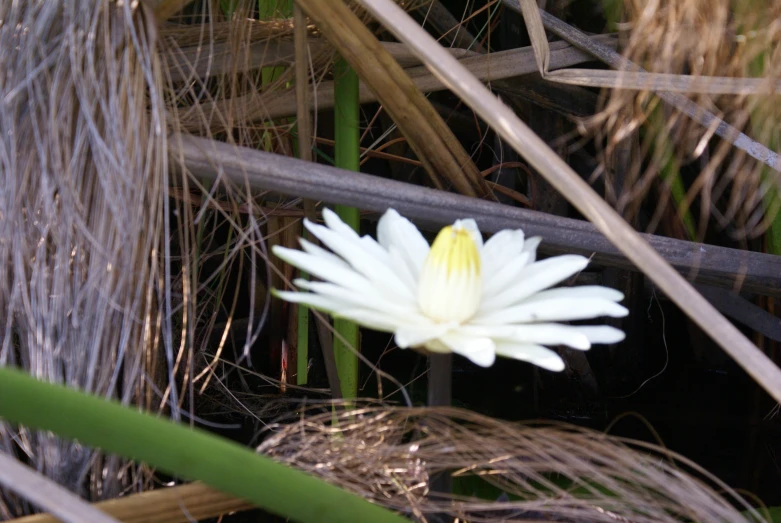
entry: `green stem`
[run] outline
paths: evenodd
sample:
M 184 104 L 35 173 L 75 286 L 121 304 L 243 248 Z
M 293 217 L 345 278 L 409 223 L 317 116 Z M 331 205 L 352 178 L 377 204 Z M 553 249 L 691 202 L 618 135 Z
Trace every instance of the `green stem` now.
M 258 0 L 258 18 L 261 20 L 272 20 L 281 17 L 287 18 L 292 17 L 293 11 L 293 0 Z M 286 71 L 286 66 L 275 66 L 271 67 L 261 67 L 261 85 L 264 90 Z M 273 134 L 266 130 L 263 137 L 264 149 L 271 152 Z M 290 123 L 293 119 L 284 119 L 282 120 Z
M 297 366 L 296 383 L 300 386 L 306 385 L 308 381 L 309 342 L 310 314 L 310 308 L 300 303 L 297 309 Z M 298 275 L 303 279 L 309 279 L 309 275 L 302 271 Z
M 765 194 L 763 200 L 766 215 L 773 217 L 766 234 L 768 252 L 777 255 L 781 255 L 781 191 L 778 184 L 771 182 L 778 174 L 767 167 L 763 167 L 760 176 L 763 184 L 769 182 L 773 185 Z M 768 118 L 773 118 L 774 111 L 764 109 L 766 102 L 762 102 L 751 113 L 752 136 L 760 137 L 767 133 L 762 129 Z M 750 65 L 749 69 L 751 76 L 759 78 L 764 76 L 767 53 L 763 52 L 758 54 Z M 767 140 L 768 147 L 774 151 L 778 151 L 778 147 L 781 142 L 781 130 L 774 124 Z M 746 4 L 738 3 L 742 9 L 749 10 L 761 9 L 761 5 L 757 5 L 752 2 L 747 2 Z M 755 27 L 740 28 L 742 34 L 758 29 Z
M 680 167 L 675 157 L 673 145 L 663 131 L 665 127 L 664 117 L 660 104 L 654 110 L 649 119 L 649 124 L 655 129 L 655 135 L 660 138 L 654 144 L 654 154 L 658 161 L 660 175 L 661 179 L 667 182 L 680 219 L 690 239 L 694 240 L 697 236 L 697 231 L 691 211 L 686 204 L 686 189 L 680 173 Z
M 398 515 L 324 481 L 264 457 L 228 440 L 157 417 L 63 386 L 41 382 L 16 369 L 0 368 L 0 417 L 7 421 L 46 431 L 51 431 L 62 437 L 78 440 L 85 445 L 127 458 L 144 462 L 160 470 L 188 480 L 199 480 L 218 490 L 249 501 L 266 510 L 300 522 L 328 522 L 363 521 L 399 523 L 407 520 Z
M 767 249 L 770 254 L 781 255 L 781 191 L 771 189 L 765 197 L 765 208 L 767 213 L 774 216 L 767 232 Z M 765 176 L 772 176 L 775 174 L 768 169 L 765 169 Z
M 357 73 L 342 58 L 338 58 L 334 67 L 335 87 L 335 166 L 345 169 L 359 171 L 360 152 L 358 87 L 359 85 Z M 343 398 L 347 399 L 357 397 L 358 391 L 359 361 L 350 348 L 359 349 L 359 333 L 357 325 L 347 320 L 336 319 L 334 323 L 335 330 L 339 336 L 334 338 L 334 352 L 340 380 Z M 357 208 L 337 205 L 335 210 L 342 220 L 357 231 L 359 227 L 359 212 Z

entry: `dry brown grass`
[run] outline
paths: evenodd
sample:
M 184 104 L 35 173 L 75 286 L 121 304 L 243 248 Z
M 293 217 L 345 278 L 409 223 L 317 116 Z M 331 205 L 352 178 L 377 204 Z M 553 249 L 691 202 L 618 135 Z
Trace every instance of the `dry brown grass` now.
M 715 127 L 705 128 L 681 112 L 661 104 L 659 98 L 647 92 L 633 90 L 613 89 L 605 93 L 602 113 L 590 123 L 606 144 L 603 161 L 614 165 L 613 156 L 623 148 L 630 148 L 632 158 L 615 205 L 632 219 L 646 198 L 658 198 L 659 206 L 651 227 L 661 219 L 659 214 L 675 205 L 665 179 L 659 185 L 660 171 L 671 162 L 676 167 L 691 165 L 698 174 L 688 190 L 680 212 L 692 209 L 701 236 L 711 217 L 722 227 L 730 227 L 738 238 L 756 236 L 764 232 L 778 209 L 769 204 L 770 193 L 781 190 L 781 164 L 774 170 L 722 138 L 714 137 Z M 781 2 L 774 0 L 769 2 L 718 0 L 656 0 L 651 2 L 626 0 L 623 28 L 625 35 L 624 56 L 652 73 L 741 78 L 765 78 L 769 93 L 781 72 Z M 717 95 L 691 93 L 689 97 L 701 107 L 714 113 L 738 131 L 773 150 L 779 147 L 779 94 Z M 606 173 L 612 184 L 615 173 L 608 169 Z
M 763 520 L 757 512 L 742 513 L 751 507 L 720 481 L 685 458 L 658 446 L 629 440 L 570 425 L 545 422 L 520 424 L 505 422 L 456 408 L 403 408 L 363 404 L 334 412 L 327 404 L 305 407 L 269 428 L 268 437 L 258 450 L 356 493 L 372 501 L 424 521 L 433 514 L 446 514 L 463 521 L 603 521 L 607 522 L 750 521 Z M 469 478 L 473 479 L 463 487 L 470 496 L 450 496 L 428 490 L 430 478 L 443 472 L 452 476 L 454 483 Z M 472 489 L 481 490 L 481 480 L 493 487 L 494 496 L 505 493 L 501 500 L 473 498 Z
M 168 225 L 168 182 L 165 109 L 159 86 L 161 66 L 155 50 L 155 27 L 140 9 L 130 10 L 127 3 L 99 2 L 3 2 L 0 6 L 0 42 L 4 49 L 0 83 L 2 144 L 0 148 L 0 281 L 0 362 L 22 367 L 39 379 L 60 383 L 156 411 L 169 404 L 171 414 L 178 418 L 181 393 L 177 376 L 187 361 L 187 352 L 178 346 L 176 299 L 172 296 L 170 247 L 172 230 Z M 36 469 L 77 492 L 99 498 L 114 496 L 126 488 L 136 488 L 146 481 L 142 469 L 49 434 L 3 425 L 0 431 L 0 448 L 18 455 Z M 9 505 L 0 504 L 0 516 L 23 512 L 24 506 L 9 495 Z

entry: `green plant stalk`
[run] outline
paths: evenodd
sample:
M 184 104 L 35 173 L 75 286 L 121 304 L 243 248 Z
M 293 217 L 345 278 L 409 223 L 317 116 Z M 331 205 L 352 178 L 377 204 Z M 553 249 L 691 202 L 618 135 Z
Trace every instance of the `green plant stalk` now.
M 661 141 L 654 144 L 655 148 L 661 148 L 654 151 L 661 160 L 660 178 L 669 184 L 671 194 L 680 218 L 688 235 L 690 240 L 696 239 L 697 231 L 691 211 L 686 204 L 686 190 L 680 172 L 680 168 L 674 154 L 673 147 L 666 135 L 661 138 Z M 657 105 L 650 117 L 648 123 L 654 128 L 657 135 L 662 136 L 661 132 L 665 127 L 661 105 Z
M 299 304 L 297 310 L 297 356 L 296 383 L 300 386 L 306 385 L 308 381 L 309 339 L 310 318 L 309 311 L 309 307 Z M 303 279 L 309 279 L 309 275 L 301 270 L 299 277 Z
M 680 173 L 679 167 L 672 153 L 669 142 L 665 141 L 665 154 L 666 160 L 661 169 L 661 173 L 662 179 L 669 181 L 671 194 L 678 210 L 679 215 L 689 236 L 689 240 L 695 240 L 697 234 L 695 224 L 690 210 L 685 205 L 686 191 Z
M 407 519 L 315 477 L 276 462 L 225 439 L 154 416 L 63 386 L 39 381 L 20 371 L 9 368 L 0 368 L 0 417 L 7 421 L 46 431 L 51 431 L 62 437 L 75 439 L 85 445 L 127 458 L 144 462 L 160 470 L 188 480 L 198 480 L 220 491 L 251 502 L 266 510 L 299 522 L 343 522 L 347 521 L 401 523 Z
M 774 216 L 766 232 L 767 250 L 770 254 L 781 255 L 781 193 L 776 182 L 766 193 L 763 199 L 766 214 Z M 749 65 L 750 75 L 754 77 L 763 77 L 765 70 L 766 52 L 759 53 Z M 761 106 L 751 113 L 751 123 L 754 136 L 761 136 L 761 125 L 763 121 L 762 114 Z M 778 146 L 781 141 L 781 133 L 776 125 L 767 145 L 772 151 L 778 151 Z M 772 180 L 779 174 L 764 166 L 760 175 L 763 184 Z M 744 9 L 757 9 L 761 7 L 748 1 L 745 5 L 739 5 Z M 746 32 L 757 28 L 751 27 L 740 29 Z
M 778 190 L 770 190 L 765 197 L 765 208 L 770 213 L 776 213 L 767 231 L 767 248 L 769 253 L 777 255 L 781 255 L 781 197 Z M 769 169 L 766 176 L 771 175 Z
M 258 16 L 260 20 L 270 20 L 279 17 L 292 18 L 293 14 L 293 0 L 258 0 Z
M 762 183 L 766 183 L 770 182 L 773 186 L 765 193 L 763 200 L 766 214 L 774 216 L 766 232 L 767 248 L 768 253 L 777 255 L 781 255 L 781 192 L 777 183 L 772 183 L 772 180 L 780 174 L 766 167 L 762 169 L 761 176 Z M 781 141 L 778 136 L 779 132 L 775 131 L 768 144 L 771 150 L 778 151 L 778 146 Z M 755 136 L 759 134 L 756 130 Z
M 226 18 L 231 19 L 233 14 L 236 9 L 238 2 L 238 0 L 220 0 L 220 6 L 222 11 Z
M 618 23 L 620 22 L 623 11 L 623 0 L 602 0 L 602 7 L 606 18 L 608 31 L 615 32 L 618 30 Z
M 337 58 L 334 68 L 335 112 L 335 166 L 354 171 L 359 171 L 360 154 L 358 76 L 343 58 Z M 340 380 L 343 399 L 357 398 L 358 390 L 359 362 L 357 357 L 350 348 L 359 349 L 359 333 L 358 326 L 352 322 L 342 319 L 334 319 L 334 326 L 336 333 L 333 346 Z M 353 207 L 337 205 L 335 211 L 343 221 L 357 231 L 359 227 L 359 210 Z
M 288 18 L 292 18 L 293 14 L 293 0 L 258 0 L 258 18 L 261 20 L 272 20 L 279 17 Z M 264 87 L 275 80 L 286 70 L 286 66 L 277 66 L 273 67 L 263 67 L 261 70 L 261 83 Z
M 293 0 L 258 0 L 258 18 L 261 20 L 273 20 L 279 16 L 288 18 L 292 17 L 293 11 Z M 286 66 L 261 67 L 261 85 L 264 89 L 273 82 L 286 70 Z M 272 145 L 272 133 L 265 131 L 263 137 L 263 141 L 265 150 L 270 152 Z M 285 119 L 284 121 L 290 122 L 294 121 L 294 119 Z

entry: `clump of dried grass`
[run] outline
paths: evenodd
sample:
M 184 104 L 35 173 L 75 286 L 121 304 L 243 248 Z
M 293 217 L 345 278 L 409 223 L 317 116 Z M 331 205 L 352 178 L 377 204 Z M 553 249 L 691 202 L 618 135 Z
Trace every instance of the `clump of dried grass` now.
M 720 521 L 750 521 L 763 520 L 742 498 L 709 473 L 683 457 L 658 446 L 559 423 L 509 423 L 456 408 L 400 408 L 365 404 L 333 412 L 328 406 L 309 406 L 269 427 L 268 437 L 257 450 L 328 480 L 377 503 L 423 520 L 433 514 L 445 514 L 468 521 L 629 521 L 637 522 Z M 442 473 L 451 474 L 454 482 L 470 477 L 481 479 L 505 494 L 498 501 L 465 496 L 449 496 L 429 490 L 430 478 Z
M 94 0 L 74 2 L 1 2 L 0 7 L 0 71 L 0 178 L 0 363 L 22 367 L 35 377 L 155 410 L 170 402 L 175 417 L 182 397 L 177 388 L 175 362 L 179 351 L 171 295 L 170 232 L 166 194 L 168 186 L 165 111 L 158 84 L 161 71 L 155 48 L 155 24 L 136 3 Z M 114 497 L 123 489 L 145 483 L 142 470 L 54 435 L 1 424 L 0 449 L 13 454 L 74 491 L 97 498 Z M 7 517 L 30 509 L 10 495 L 0 502 L 0 516 Z
M 689 93 L 689 97 L 702 108 L 713 112 L 734 128 L 773 150 L 779 146 L 779 118 L 781 114 L 776 95 L 768 94 L 781 73 L 781 1 L 667 0 L 644 1 L 626 0 L 624 4 L 625 56 L 650 72 L 702 76 L 719 76 L 737 78 L 758 77 L 767 79 L 767 92 L 742 96 Z M 661 170 L 668 166 L 692 165 L 699 174 L 689 187 L 681 212 L 689 209 L 695 202 L 699 208 L 698 227 L 701 235 L 709 218 L 714 217 L 721 227 L 730 227 L 738 237 L 761 235 L 775 215 L 776 208 L 769 193 L 781 190 L 781 164 L 774 170 L 724 139 L 715 136 L 715 126 L 704 128 L 680 111 L 659 103 L 660 99 L 648 92 L 622 89 L 606 91 L 602 113 L 591 122 L 596 133 L 605 140 L 604 159 L 608 162 L 622 148 L 629 148 L 639 132 L 639 146 L 633 149 L 626 173 L 607 173 L 610 185 L 622 188 L 617 200 L 618 208 L 631 218 L 635 216 L 643 199 L 652 190 Z M 673 206 L 668 179 L 658 188 L 659 204 L 652 226 L 659 221 L 661 213 Z M 626 177 L 621 180 L 609 179 L 616 175 Z

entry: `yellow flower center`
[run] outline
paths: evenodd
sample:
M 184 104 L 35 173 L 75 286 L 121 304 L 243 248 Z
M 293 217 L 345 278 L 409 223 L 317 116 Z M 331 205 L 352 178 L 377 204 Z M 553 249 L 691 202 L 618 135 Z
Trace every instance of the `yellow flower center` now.
M 455 321 L 462 322 L 470 318 L 479 307 L 482 285 L 480 253 L 469 231 L 458 225 L 444 227 L 436 238 L 425 261 L 420 276 L 418 302 L 423 313 L 430 318 L 439 322 Z

